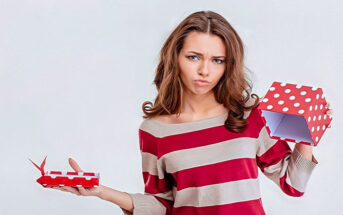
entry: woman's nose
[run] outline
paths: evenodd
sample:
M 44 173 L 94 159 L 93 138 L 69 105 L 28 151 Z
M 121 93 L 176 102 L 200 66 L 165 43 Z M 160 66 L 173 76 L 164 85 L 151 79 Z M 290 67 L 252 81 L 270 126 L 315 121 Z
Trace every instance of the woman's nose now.
M 203 62 L 200 66 L 199 71 L 198 70 L 199 75 L 206 76 L 210 73 L 209 72 L 208 63 L 207 62 Z

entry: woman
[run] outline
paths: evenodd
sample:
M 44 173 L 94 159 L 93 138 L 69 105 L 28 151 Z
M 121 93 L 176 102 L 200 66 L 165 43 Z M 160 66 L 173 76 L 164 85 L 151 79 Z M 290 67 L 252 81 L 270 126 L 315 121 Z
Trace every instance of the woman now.
M 124 214 L 148 215 L 153 214 L 265 214 L 261 200 L 258 179 L 258 167 L 269 178 L 279 186 L 284 193 L 291 196 L 302 196 L 311 174 L 318 162 L 312 154 L 311 146 L 298 144 L 291 150 L 286 141 L 270 139 L 257 109 L 259 98 L 256 94 L 250 94 L 251 87 L 244 73 L 244 51 L 242 41 L 231 25 L 219 14 L 209 11 L 200 11 L 190 15 L 180 23 L 168 38 L 162 48 L 154 82 L 159 92 L 154 103 L 148 102 L 143 103 L 144 119 L 139 128 L 139 140 L 142 157 L 142 166 L 145 189 L 145 194 L 121 192 L 102 185 L 91 189 L 67 187 L 54 187 L 57 189 L 85 196 L 97 196 L 102 199 L 112 202 L 122 208 Z M 74 160 L 69 159 L 71 167 L 76 171 L 82 171 Z

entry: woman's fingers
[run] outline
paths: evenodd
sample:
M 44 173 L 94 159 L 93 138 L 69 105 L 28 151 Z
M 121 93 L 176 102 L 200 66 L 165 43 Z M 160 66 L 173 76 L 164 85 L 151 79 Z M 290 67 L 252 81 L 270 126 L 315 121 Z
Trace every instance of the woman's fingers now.
M 81 195 L 86 196 L 90 195 L 89 194 L 89 191 L 87 190 L 83 187 L 78 187 L 78 191 Z
M 56 186 L 52 186 L 54 187 L 50 187 L 50 188 L 58 190 L 65 192 L 72 192 L 70 190 L 66 189 L 65 189 L 62 187 Z
M 333 110 L 331 109 L 330 108 L 330 104 L 331 103 L 327 102 L 326 107 L 328 110 L 326 112 L 327 116 L 328 114 L 330 118 L 331 118 L 333 114 Z M 331 126 L 329 123 L 328 128 L 331 128 Z
M 55 189 L 59 190 L 64 191 L 62 188 L 55 186 L 50 188 Z
M 60 186 L 52 186 L 54 187 L 50 187 L 50 188 L 66 192 L 69 192 L 80 195 L 81 193 L 75 188 L 68 186 L 58 187 Z
M 333 111 L 334 110 L 330 109 L 326 112 L 326 114 L 331 115 L 333 115 Z
M 64 187 L 60 187 L 65 191 L 70 192 L 77 195 L 81 195 L 81 194 L 76 188 L 68 186 L 62 186 Z
M 329 101 L 326 105 L 327 110 L 326 113 L 327 115 L 331 115 L 332 116 L 333 115 L 333 111 L 334 110 L 330 109 L 330 105 Z
M 82 187 L 77 187 L 65 186 L 61 187 L 57 186 L 49 187 L 58 190 L 64 191 L 65 192 L 69 192 L 77 195 L 86 196 L 99 196 L 101 193 L 103 189 L 103 186 L 101 185 L 98 186 L 100 187 L 86 187 L 88 188 Z
M 103 192 L 104 188 L 104 186 L 100 185 L 97 187 L 78 187 L 78 191 L 82 194 L 80 195 L 89 196 L 95 196 L 100 197 Z
M 74 171 L 79 172 L 83 172 L 83 171 L 79 166 L 76 161 L 75 161 L 71 158 L 68 159 L 70 165 L 73 169 Z

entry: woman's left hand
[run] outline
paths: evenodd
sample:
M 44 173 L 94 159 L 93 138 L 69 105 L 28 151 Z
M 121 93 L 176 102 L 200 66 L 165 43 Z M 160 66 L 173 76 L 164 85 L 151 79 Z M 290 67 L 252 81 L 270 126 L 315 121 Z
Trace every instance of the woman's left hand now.
M 97 187 L 86 188 L 82 187 L 78 187 L 64 186 L 63 187 L 55 186 L 50 188 L 55 189 L 68 192 L 75 194 L 79 196 L 95 196 L 100 197 L 101 194 L 103 190 L 104 186 L 100 185 Z M 77 172 L 83 172 L 83 171 L 79 166 L 73 159 L 69 158 L 68 160 L 71 167 Z

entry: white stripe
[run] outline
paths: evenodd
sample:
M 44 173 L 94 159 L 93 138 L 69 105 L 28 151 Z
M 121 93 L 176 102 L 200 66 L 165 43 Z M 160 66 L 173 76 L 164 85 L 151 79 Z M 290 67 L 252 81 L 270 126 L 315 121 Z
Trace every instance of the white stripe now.
M 154 155 L 150 153 L 146 152 L 141 152 L 142 160 L 142 171 L 144 172 L 148 172 L 149 174 L 157 176 L 158 175 L 157 164 L 157 156 Z
M 199 187 L 194 187 L 186 188 L 182 190 L 176 192 L 174 207 L 190 206 L 199 207 L 219 205 L 252 200 L 261 198 L 260 191 L 259 182 L 258 178 L 255 179 L 248 179 L 217 184 L 210 185 Z
M 158 166 L 165 167 L 167 173 L 173 173 L 182 170 L 220 162 L 243 158 L 256 158 L 257 142 L 256 138 L 241 137 L 217 143 L 204 146 L 181 150 L 174 151 L 166 154 L 161 157 L 158 161 Z

